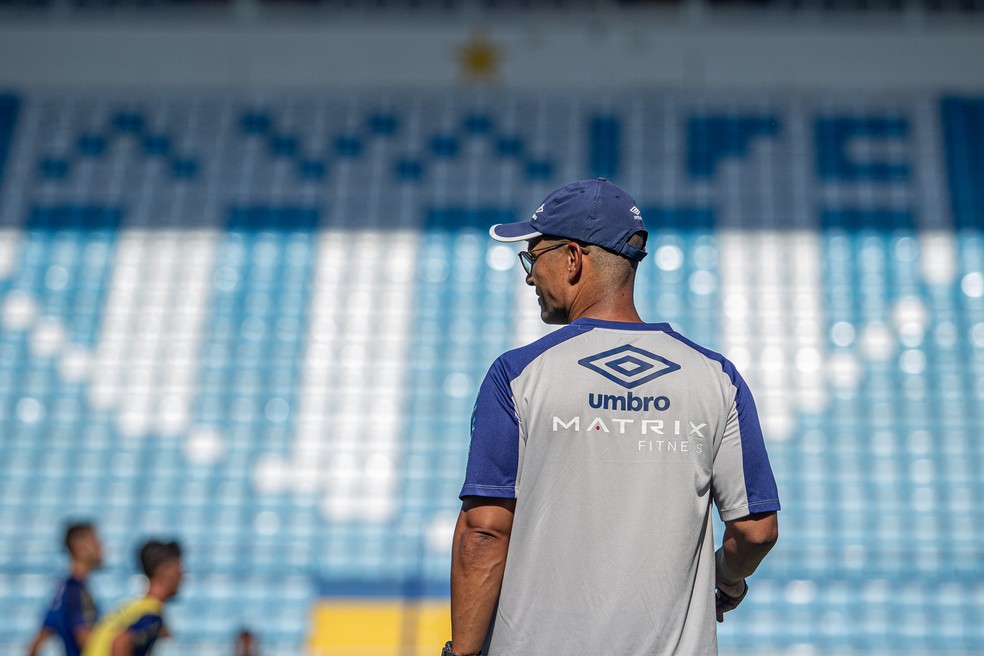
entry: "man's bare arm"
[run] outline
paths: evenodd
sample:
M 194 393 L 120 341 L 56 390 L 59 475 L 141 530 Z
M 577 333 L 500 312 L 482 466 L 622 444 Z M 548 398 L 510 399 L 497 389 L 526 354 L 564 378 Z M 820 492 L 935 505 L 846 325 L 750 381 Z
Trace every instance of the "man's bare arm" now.
M 753 573 L 778 539 L 778 524 L 775 512 L 749 515 L 743 518 L 726 522 L 725 534 L 722 547 L 716 552 L 716 592 L 715 596 L 716 618 L 718 622 L 724 622 L 724 614 L 736 608 L 744 598 L 748 590 L 745 579 Z
M 111 650 L 111 656 L 133 656 L 133 635 L 131 631 L 126 630 L 114 639 Z
M 79 647 L 84 647 L 92 632 L 92 627 L 88 626 L 81 626 L 74 628 L 73 632 L 76 642 Z
M 452 649 L 456 654 L 469 655 L 478 653 L 486 636 L 501 589 L 515 507 L 515 500 L 477 497 L 466 497 L 456 525 L 452 549 L 451 593 Z
M 776 512 L 749 515 L 743 518 L 726 522 L 723 543 L 717 558 L 717 579 L 728 584 L 735 584 L 751 575 L 778 540 L 778 525 Z
M 54 633 L 52 629 L 44 625 L 38 632 L 30 646 L 27 653 L 27 656 L 37 656 L 43 643 Z

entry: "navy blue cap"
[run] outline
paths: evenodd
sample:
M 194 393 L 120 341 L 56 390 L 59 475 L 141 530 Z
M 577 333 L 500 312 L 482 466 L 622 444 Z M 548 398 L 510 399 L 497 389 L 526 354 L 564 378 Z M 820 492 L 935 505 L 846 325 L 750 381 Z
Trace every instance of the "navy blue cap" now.
M 532 239 L 544 235 L 559 237 L 597 245 L 636 261 L 643 260 L 647 251 L 628 244 L 630 237 L 639 231 L 647 234 L 640 213 L 634 200 L 624 191 L 604 178 L 569 183 L 548 195 L 529 221 L 494 225 L 488 230 L 493 239 L 504 242 L 513 242 Z

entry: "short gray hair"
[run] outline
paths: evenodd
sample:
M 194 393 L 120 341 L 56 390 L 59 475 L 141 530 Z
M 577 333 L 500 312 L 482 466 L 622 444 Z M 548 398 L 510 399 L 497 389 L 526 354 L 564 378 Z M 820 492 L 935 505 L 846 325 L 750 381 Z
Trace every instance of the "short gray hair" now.
M 632 260 L 625 256 L 594 245 L 589 253 L 593 260 L 598 271 L 612 285 L 622 285 L 630 283 L 633 279 L 638 265 L 638 261 Z M 648 237 L 645 232 L 637 232 L 630 237 L 627 243 L 637 248 L 644 249 Z

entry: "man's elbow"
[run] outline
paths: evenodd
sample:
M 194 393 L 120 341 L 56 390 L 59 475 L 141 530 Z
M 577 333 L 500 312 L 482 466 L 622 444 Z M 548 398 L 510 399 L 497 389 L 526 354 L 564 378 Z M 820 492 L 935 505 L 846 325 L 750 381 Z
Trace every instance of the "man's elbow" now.
M 473 528 L 464 530 L 460 536 L 458 547 L 458 554 L 463 565 L 473 565 L 486 563 L 491 560 L 497 560 L 500 555 L 508 547 L 508 535 L 500 531 L 478 528 Z
M 515 501 L 510 499 L 486 499 L 466 498 L 455 529 L 454 548 L 454 558 L 457 564 L 467 568 L 475 566 L 484 567 L 504 560 L 511 534 Z
M 767 552 L 777 543 L 779 534 L 777 517 L 775 513 L 741 521 L 738 528 L 742 543 L 748 548 L 760 552 Z

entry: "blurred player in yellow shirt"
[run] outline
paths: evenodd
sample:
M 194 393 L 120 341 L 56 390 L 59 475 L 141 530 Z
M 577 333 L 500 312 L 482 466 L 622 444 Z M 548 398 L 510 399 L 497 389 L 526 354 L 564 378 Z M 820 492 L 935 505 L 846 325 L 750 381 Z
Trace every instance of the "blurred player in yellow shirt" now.
M 100 620 L 84 648 L 82 656 L 149 656 L 158 638 L 168 635 L 164 622 L 163 613 L 165 603 L 177 594 L 183 575 L 180 545 L 176 542 L 149 541 L 143 545 L 139 552 L 140 565 L 149 582 L 146 595 L 142 598 L 126 603 Z

